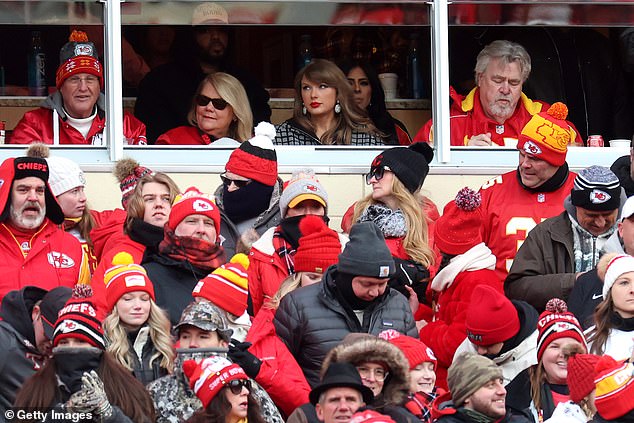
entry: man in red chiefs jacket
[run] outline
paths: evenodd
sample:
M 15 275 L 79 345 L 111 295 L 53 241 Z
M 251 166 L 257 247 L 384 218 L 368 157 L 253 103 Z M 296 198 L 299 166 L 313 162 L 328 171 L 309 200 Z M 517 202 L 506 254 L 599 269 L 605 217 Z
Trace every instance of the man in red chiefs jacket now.
M 90 283 L 89 269 L 80 242 L 73 236 L 56 226 L 64 222 L 64 215 L 48 185 L 49 168 L 45 159 L 27 157 L 7 158 L 0 166 L 0 255 L 0 299 L 8 292 L 29 285 L 37 286 L 49 290 L 58 286 L 73 286 L 78 283 Z

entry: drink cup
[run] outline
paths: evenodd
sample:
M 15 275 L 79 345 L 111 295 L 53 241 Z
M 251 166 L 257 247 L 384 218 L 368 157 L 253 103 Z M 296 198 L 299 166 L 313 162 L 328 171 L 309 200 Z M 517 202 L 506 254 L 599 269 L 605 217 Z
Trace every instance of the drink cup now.
M 609 141 L 609 143 L 610 147 L 623 148 L 629 148 L 631 144 L 631 141 L 627 139 L 614 139 Z
M 392 99 L 396 98 L 397 88 L 398 75 L 395 73 L 382 73 L 378 75 L 378 76 L 385 94 L 385 99 Z

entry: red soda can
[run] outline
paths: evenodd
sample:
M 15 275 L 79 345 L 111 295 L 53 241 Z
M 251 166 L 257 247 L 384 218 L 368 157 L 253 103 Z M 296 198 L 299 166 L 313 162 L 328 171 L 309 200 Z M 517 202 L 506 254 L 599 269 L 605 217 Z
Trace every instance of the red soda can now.
M 587 144 L 585 144 L 589 147 L 603 147 L 604 145 L 604 141 L 602 136 L 600 135 L 590 135 L 587 140 Z

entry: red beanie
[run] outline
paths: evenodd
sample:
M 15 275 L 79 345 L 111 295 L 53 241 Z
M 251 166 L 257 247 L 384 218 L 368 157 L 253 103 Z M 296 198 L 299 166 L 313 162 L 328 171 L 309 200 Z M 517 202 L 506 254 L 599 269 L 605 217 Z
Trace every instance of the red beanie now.
M 333 230 L 327 227 L 322 217 L 313 215 L 307 215 L 300 221 L 299 228 L 302 235 L 299 239 L 299 246 L 294 257 L 294 267 L 296 272 L 305 272 L 324 273 L 328 267 L 338 262 L 338 256 L 341 252 L 341 245 L 338 234 Z
M 53 346 L 57 347 L 62 339 L 72 338 L 81 340 L 87 342 L 94 347 L 105 350 L 104 332 L 100 321 L 97 316 L 96 308 L 92 302 L 92 288 L 88 285 L 82 285 L 78 284 L 73 289 L 73 293 L 71 297 L 59 312 L 54 331 L 53 340 Z
M 587 346 L 583 332 L 578 321 L 574 315 L 567 311 L 567 307 L 565 302 L 558 298 L 553 298 L 547 302 L 545 310 L 540 316 L 537 326 L 538 331 L 537 346 L 537 358 L 539 362 L 549 344 L 557 339 L 570 337 L 574 339 L 584 346 L 587 351 Z
M 204 409 L 220 391 L 224 387 L 231 381 L 241 379 L 248 379 L 248 377 L 242 368 L 238 364 L 233 364 L 225 358 L 220 356 L 213 356 L 203 359 L 199 364 L 194 360 L 188 360 L 183 363 L 183 371 L 188 378 L 190 387 L 201 401 Z
M 182 195 L 178 195 L 175 199 L 169 216 L 168 225 L 170 229 L 175 230 L 178 225 L 188 216 L 193 215 L 202 215 L 207 216 L 213 220 L 217 236 L 218 238 L 220 234 L 220 213 L 213 199 L 210 195 L 202 193 L 196 187 L 190 187 Z
M 485 285 L 477 285 L 472 294 L 470 303 L 467 310 L 465 323 L 467 331 L 467 336 L 472 343 L 481 346 L 487 346 L 506 341 L 516 335 L 519 331 L 520 325 L 518 313 L 511 301 L 500 292 L 492 287 Z
M 634 364 L 626 362 L 618 362 L 608 355 L 604 355 L 599 359 L 595 368 L 595 372 L 596 376 L 595 381 L 596 390 L 595 395 L 595 405 L 598 412 L 604 419 L 613 420 L 625 415 L 634 409 Z
M 481 233 L 482 223 L 482 215 L 480 207 L 481 201 L 481 195 L 466 186 L 460 190 L 456 196 L 455 200 L 448 203 L 445 207 L 442 216 L 436 221 L 435 225 L 434 238 L 436 246 L 444 253 L 454 255 L 462 254 L 483 241 Z
M 595 367 L 601 357 L 597 355 L 581 353 L 583 347 L 577 346 L 573 348 L 578 348 L 579 352 L 577 353 L 572 352 L 568 357 L 567 362 L 567 384 L 569 388 L 570 399 L 576 403 L 579 403 L 595 389 Z
M 91 74 L 99 78 L 100 86 L 104 88 L 103 67 L 99 61 L 95 46 L 91 41 L 90 43 L 85 32 L 81 31 L 73 30 L 69 38 L 69 42 L 64 45 L 60 52 L 60 64 L 56 73 L 56 86 L 59 90 L 65 80 L 71 76 L 81 73 Z
M 119 299 L 126 293 L 140 291 L 147 292 L 154 301 L 155 299 L 154 289 L 151 281 L 150 281 L 144 268 L 138 264 L 135 264 L 132 255 L 126 252 L 119 252 L 112 258 L 112 267 L 106 270 L 104 276 L 104 282 L 106 285 L 106 298 L 109 311 L 113 309 Z
M 363 411 L 359 411 L 353 414 L 349 422 L 350 423 L 396 423 L 391 417 L 377 412 L 373 410 L 365 410 Z
M 232 257 L 229 263 L 226 263 L 213 271 L 210 275 L 199 281 L 193 290 L 192 296 L 204 298 L 220 308 L 231 313 L 236 316 L 241 316 L 246 310 L 247 306 L 248 284 L 248 277 L 247 270 L 249 266 L 249 259 L 245 254 L 239 253 Z
M 277 158 L 272 141 L 276 137 L 275 128 L 272 124 L 265 122 L 261 122 L 255 129 L 255 136 L 249 140 L 241 143 L 239 147 L 232 152 L 226 165 L 225 170 L 245 178 L 249 178 L 268 186 L 274 186 L 277 180 L 278 175 L 277 164 Z
M 429 362 L 433 363 L 434 369 L 436 371 L 437 364 L 437 360 L 432 350 L 421 341 L 410 336 L 404 335 L 393 329 L 389 329 L 379 333 L 378 337 L 386 340 L 399 348 L 405 355 L 409 363 L 411 370 L 422 363 Z

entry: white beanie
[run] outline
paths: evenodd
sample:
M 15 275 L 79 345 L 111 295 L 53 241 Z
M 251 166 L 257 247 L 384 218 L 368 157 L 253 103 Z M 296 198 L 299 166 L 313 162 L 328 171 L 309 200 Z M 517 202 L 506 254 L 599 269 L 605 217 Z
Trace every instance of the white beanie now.
M 57 197 L 62 194 L 77 187 L 85 187 L 86 181 L 84 174 L 78 164 L 71 160 L 63 157 L 54 156 L 46 158 L 49 165 L 49 185 L 54 196 Z
M 624 254 L 620 254 L 611 259 L 607 266 L 604 281 L 602 292 L 604 300 L 606 298 L 609 291 L 615 282 L 623 273 L 634 272 L 634 257 Z

